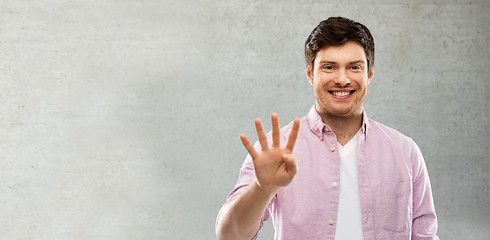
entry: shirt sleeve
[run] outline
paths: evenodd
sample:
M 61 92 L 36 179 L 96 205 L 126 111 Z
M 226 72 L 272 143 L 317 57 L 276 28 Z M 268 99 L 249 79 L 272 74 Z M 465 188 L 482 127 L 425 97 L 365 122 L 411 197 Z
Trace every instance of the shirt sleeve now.
M 423 239 L 440 240 L 436 234 L 438 225 L 435 210 L 429 177 L 424 159 L 420 150 L 414 142 L 414 148 L 411 153 L 413 176 L 413 204 L 412 227 L 412 239 Z

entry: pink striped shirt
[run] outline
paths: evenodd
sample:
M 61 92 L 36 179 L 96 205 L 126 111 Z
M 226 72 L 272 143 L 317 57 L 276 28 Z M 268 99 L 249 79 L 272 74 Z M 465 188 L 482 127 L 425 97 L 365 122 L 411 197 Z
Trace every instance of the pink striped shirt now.
M 440 239 L 436 236 L 437 222 L 428 174 L 423 157 L 418 147 L 412 140 L 393 129 L 368 119 L 364 111 L 358 146 L 358 176 L 362 215 L 362 227 L 364 240 L 381 239 Z M 294 150 L 299 170 L 292 183 L 278 192 L 268 206 L 261 220 L 260 226 L 272 216 L 276 239 L 290 240 L 305 239 L 334 239 L 336 228 L 336 221 L 339 203 L 339 188 L 343 186 L 340 180 L 340 161 L 335 134 L 322 121 L 313 106 L 308 115 L 302 119 L 298 137 Z M 230 193 L 228 200 L 237 197 L 255 177 L 251 157 L 247 156 L 240 173 L 235 189 Z M 285 143 L 293 123 L 281 128 L 281 142 Z M 254 146 L 260 152 L 259 143 Z M 270 132 L 268 136 L 270 143 Z

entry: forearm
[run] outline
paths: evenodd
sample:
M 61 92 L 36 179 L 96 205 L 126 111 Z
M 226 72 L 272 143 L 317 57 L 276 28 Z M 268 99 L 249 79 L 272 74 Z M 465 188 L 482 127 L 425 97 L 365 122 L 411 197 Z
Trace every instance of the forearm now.
M 217 220 L 216 233 L 219 239 L 251 239 L 257 231 L 259 227 L 260 221 L 267 206 L 274 196 L 276 191 L 263 191 L 258 185 L 256 181 L 248 186 L 246 190 L 235 199 L 230 201 L 223 206 L 218 221 Z

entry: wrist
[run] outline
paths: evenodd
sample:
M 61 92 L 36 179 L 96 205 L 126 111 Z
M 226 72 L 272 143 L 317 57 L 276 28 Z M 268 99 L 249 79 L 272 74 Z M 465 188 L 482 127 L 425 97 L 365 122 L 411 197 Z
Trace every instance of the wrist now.
M 278 186 L 276 187 L 264 188 L 260 186 L 260 185 L 256 178 L 251 185 L 254 191 L 255 192 L 261 195 L 270 199 L 271 198 L 282 188 Z

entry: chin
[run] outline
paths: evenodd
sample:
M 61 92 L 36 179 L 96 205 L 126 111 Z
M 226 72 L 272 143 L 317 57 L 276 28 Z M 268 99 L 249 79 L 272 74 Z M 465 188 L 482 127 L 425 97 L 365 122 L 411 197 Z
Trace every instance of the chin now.
M 357 115 L 358 112 L 363 112 L 361 111 L 357 111 L 357 110 L 352 108 L 346 109 L 341 109 L 329 108 L 331 109 L 327 109 L 327 112 L 333 116 L 340 117 L 348 117 Z
M 317 100 L 317 111 L 322 112 L 333 117 L 346 117 L 355 116 L 362 112 L 362 106 L 360 106 L 349 104 L 334 104 L 327 102 L 324 104 L 318 103 L 318 101 Z M 319 110 L 318 106 L 321 106 Z
M 348 117 L 354 115 L 350 112 L 336 112 L 334 111 L 330 114 L 337 117 Z

